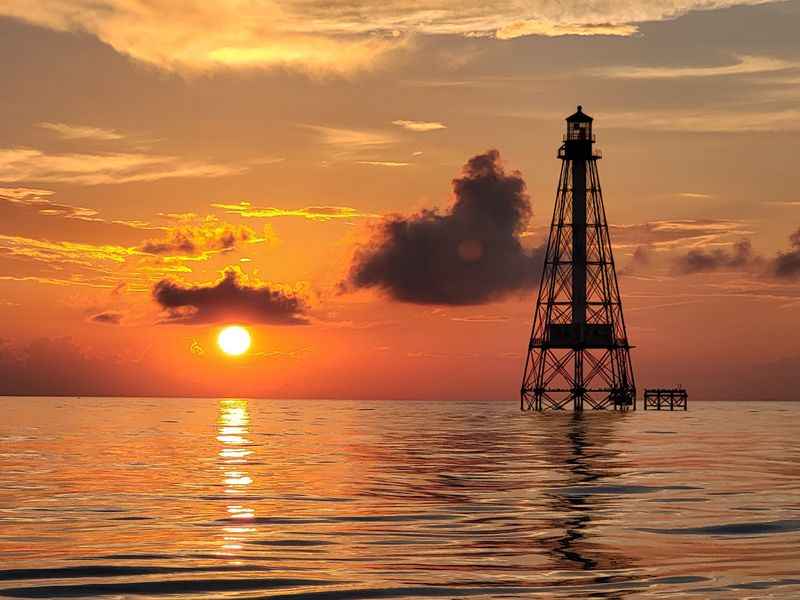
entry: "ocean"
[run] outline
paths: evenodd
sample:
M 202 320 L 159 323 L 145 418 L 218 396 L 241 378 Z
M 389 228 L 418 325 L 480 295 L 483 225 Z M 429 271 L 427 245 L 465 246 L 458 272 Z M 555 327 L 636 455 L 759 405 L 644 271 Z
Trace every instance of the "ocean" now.
M 519 413 L 517 402 L 447 402 L 104 398 L 0 398 L 0 596 L 12 598 L 289 598 L 330 599 L 429 598 L 800 598 L 800 403 L 689 402 L 688 412 Z

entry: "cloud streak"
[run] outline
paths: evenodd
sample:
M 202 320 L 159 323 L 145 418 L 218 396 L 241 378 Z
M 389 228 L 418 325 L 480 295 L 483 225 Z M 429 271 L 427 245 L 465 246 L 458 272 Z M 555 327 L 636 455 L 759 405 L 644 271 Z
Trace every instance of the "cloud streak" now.
M 63 139 L 71 140 L 78 139 L 85 140 L 108 141 L 123 139 L 124 135 L 113 130 L 89 126 L 61 123 L 43 122 L 37 124 L 37 126 L 57 133 Z
M 69 242 L 55 242 L 18 236 L 0 235 L 0 256 L 29 259 L 49 263 L 66 263 L 88 267 L 92 267 L 98 262 L 123 263 L 129 257 L 137 253 L 134 249 L 112 244 L 103 245 Z
M 0 149 L 0 182 L 20 182 L 24 181 L 69 183 L 86 185 L 114 184 L 155 181 L 168 178 L 191 177 L 220 177 L 238 174 L 245 171 L 245 167 L 188 160 L 173 156 L 150 155 L 138 153 L 73 154 L 50 154 L 39 150 L 27 148 Z
M 420 121 L 408 120 L 393 120 L 392 124 L 414 132 L 426 132 L 445 129 L 445 125 L 439 122 Z
M 87 221 L 102 221 L 97 217 L 98 211 L 88 208 L 56 203 L 50 197 L 54 192 L 46 190 L 27 188 L 0 188 L 0 200 L 19 206 L 24 206 L 42 215 L 79 219 Z
M 696 67 L 676 66 L 650 67 L 618 66 L 600 69 L 597 73 L 606 77 L 622 79 L 670 79 L 712 77 L 761 74 L 797 68 L 800 64 L 770 57 L 748 56 L 739 56 L 734 64 Z
M 406 162 L 394 161 L 383 161 L 374 160 L 370 161 L 357 161 L 357 164 L 368 166 L 373 166 L 394 168 L 398 168 L 410 166 L 411 163 Z
M 421 304 L 458 305 L 482 304 L 537 285 L 541 269 L 543 249 L 527 251 L 522 247 L 521 236 L 531 216 L 531 208 L 524 181 L 518 172 L 506 173 L 495 149 L 469 159 L 460 176 L 453 180 L 455 202 L 445 213 L 430 208 L 409 216 L 397 215 L 386 217 L 374 228 L 371 238 L 356 249 L 343 289 L 377 288 L 398 301 Z
M 729 110 L 712 108 L 699 111 L 676 110 L 668 112 L 664 111 L 650 111 L 610 113 L 603 116 L 603 127 L 636 130 L 711 133 L 730 133 L 788 131 L 800 131 L 800 109 L 766 110 L 733 109 Z
M 344 220 L 363 218 L 372 218 L 380 215 L 362 212 L 355 208 L 342 206 L 311 206 L 298 209 L 287 209 L 275 207 L 262 207 L 254 206 L 248 202 L 241 202 L 237 204 L 223 204 L 215 203 L 210 206 L 221 209 L 230 214 L 236 214 L 242 217 L 261 218 L 294 217 L 317 221 Z
M 740 236 L 752 233 L 747 222 L 724 219 L 686 219 L 682 220 L 665 220 L 653 221 L 637 224 L 620 225 L 610 224 L 615 248 L 636 248 L 642 246 L 659 250 L 666 250 L 679 247 L 686 248 L 702 247 L 711 244 L 716 244 L 733 236 Z

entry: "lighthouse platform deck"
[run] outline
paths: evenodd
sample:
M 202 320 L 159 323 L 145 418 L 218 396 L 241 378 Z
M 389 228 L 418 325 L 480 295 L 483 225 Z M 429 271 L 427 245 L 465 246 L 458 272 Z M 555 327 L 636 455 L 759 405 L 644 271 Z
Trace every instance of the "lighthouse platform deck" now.
M 645 410 L 651 409 L 658 410 L 674 410 L 678 409 L 687 410 L 688 394 L 684 388 L 679 387 L 677 388 L 658 388 L 646 389 L 644 393 L 644 400 L 643 405 Z

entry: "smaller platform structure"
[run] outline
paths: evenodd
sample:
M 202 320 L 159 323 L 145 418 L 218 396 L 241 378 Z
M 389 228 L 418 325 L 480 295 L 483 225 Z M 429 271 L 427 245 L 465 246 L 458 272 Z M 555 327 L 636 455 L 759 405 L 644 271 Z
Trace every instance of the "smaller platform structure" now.
M 680 387 L 676 388 L 662 388 L 646 389 L 644 393 L 644 409 L 666 410 L 668 406 L 670 411 L 677 409 L 687 410 L 688 392 L 683 388 Z

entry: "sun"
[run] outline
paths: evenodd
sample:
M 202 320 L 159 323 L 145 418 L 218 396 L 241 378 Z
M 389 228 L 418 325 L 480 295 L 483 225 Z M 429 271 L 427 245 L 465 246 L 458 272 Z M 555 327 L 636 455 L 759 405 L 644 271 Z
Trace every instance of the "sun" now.
M 233 356 L 237 356 L 246 352 L 249 348 L 251 344 L 251 337 L 249 332 L 244 327 L 236 325 L 232 325 L 223 328 L 218 335 L 217 342 L 221 350 L 226 354 Z

